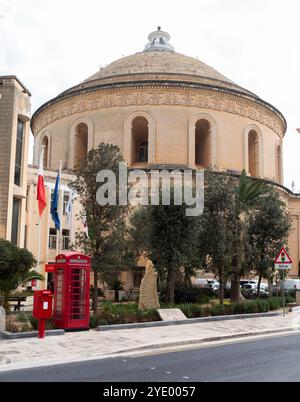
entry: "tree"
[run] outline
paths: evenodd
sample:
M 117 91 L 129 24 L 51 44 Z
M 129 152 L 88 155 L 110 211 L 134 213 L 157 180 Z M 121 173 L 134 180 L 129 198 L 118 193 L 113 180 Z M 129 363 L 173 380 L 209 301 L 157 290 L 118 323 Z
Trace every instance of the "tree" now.
M 44 280 L 43 276 L 31 269 L 36 263 L 36 262 L 32 254 L 26 249 L 22 249 L 10 242 L 0 239 L 0 293 L 2 293 L 4 297 L 4 301 L 3 306 L 9 314 L 9 300 L 11 293 L 15 291 L 18 287 L 23 285 L 32 280 Z
M 238 184 L 235 190 L 234 209 L 232 220 L 234 240 L 234 252 L 232 264 L 231 289 L 231 301 L 235 302 L 239 301 L 241 296 L 240 287 L 240 279 L 242 270 L 245 265 L 245 258 L 247 246 L 247 232 L 246 223 L 247 215 L 254 202 L 261 196 L 265 194 L 269 191 L 269 187 L 266 186 L 262 180 L 247 177 L 246 171 L 244 170 L 241 176 Z
M 249 227 L 248 231 L 249 235 L 250 253 L 249 259 L 253 268 L 257 273 L 259 277 L 258 288 L 258 298 L 260 295 L 260 287 L 262 278 L 266 278 L 270 279 L 270 275 L 273 270 L 274 273 L 274 259 L 284 244 L 286 244 L 291 228 L 291 221 L 285 203 L 279 197 L 277 191 L 271 190 L 266 196 L 260 197 L 256 200 L 255 204 L 249 215 Z
M 197 236 L 195 236 L 195 231 L 199 220 L 195 217 L 190 217 L 186 216 L 186 210 L 187 206 L 183 203 L 181 206 L 174 205 L 174 188 L 171 188 L 171 200 L 170 205 L 149 206 L 135 210 L 130 220 L 130 236 L 138 255 L 145 253 L 153 262 L 158 272 L 160 281 L 167 283 L 167 303 L 174 303 L 174 293 L 176 273 L 179 273 L 181 269 L 186 267 L 185 271 L 188 277 L 193 267 L 197 267 L 197 255 L 196 251 L 197 243 Z
M 116 279 L 109 282 L 109 288 L 114 291 L 114 300 L 117 304 L 119 301 L 119 291 L 123 291 L 124 290 L 125 282 L 124 282 L 120 280 Z
M 235 191 L 234 192 L 235 180 L 225 175 L 221 175 L 210 171 L 205 172 L 205 209 L 202 217 L 200 217 L 199 245 L 198 249 L 199 257 L 208 270 L 215 273 L 219 280 L 220 284 L 219 297 L 220 295 L 220 303 L 223 304 L 224 298 L 224 289 L 227 281 L 231 274 L 231 267 L 234 243 L 233 242 L 234 238 L 233 234 L 232 225 Z
M 220 283 L 220 301 L 223 302 L 224 290 L 225 281 L 231 276 L 231 300 L 235 302 L 239 300 L 241 296 L 240 289 L 240 276 L 248 271 L 246 257 L 248 250 L 248 238 L 247 217 L 255 200 L 264 194 L 268 191 L 264 183 L 260 180 L 248 178 L 244 170 L 240 179 L 223 174 L 207 171 L 205 175 L 205 206 L 204 213 L 201 219 L 201 226 L 199 245 L 199 253 L 206 258 L 206 266 L 218 276 Z
M 119 184 L 119 164 L 124 161 L 118 147 L 110 144 L 101 143 L 97 149 L 91 150 L 88 154 L 86 159 L 76 173 L 76 178 L 71 185 L 77 194 L 82 205 L 83 209 L 79 216 L 79 219 L 86 220 L 88 228 L 88 234 L 80 232 L 76 234 L 75 246 L 80 247 L 83 251 L 91 256 L 91 263 L 94 275 L 94 285 L 93 306 L 94 314 L 97 314 L 98 304 L 97 290 L 99 279 L 103 283 L 107 282 L 112 272 L 120 271 L 126 262 L 126 246 L 125 242 L 127 206 L 122 206 L 118 205 L 118 197 L 117 195 L 116 205 L 100 205 L 97 201 L 97 193 L 100 187 L 104 183 L 98 183 L 96 179 L 99 172 L 106 170 L 113 172 L 116 178 L 116 188 L 112 189 L 118 195 Z

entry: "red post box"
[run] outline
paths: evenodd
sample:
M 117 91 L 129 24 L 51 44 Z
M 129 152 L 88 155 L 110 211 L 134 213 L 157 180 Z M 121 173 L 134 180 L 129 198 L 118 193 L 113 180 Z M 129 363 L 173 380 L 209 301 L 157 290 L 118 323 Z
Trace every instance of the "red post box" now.
M 56 328 L 61 328 L 67 331 L 82 330 L 89 330 L 89 324 L 90 314 L 89 305 L 90 283 L 90 257 L 80 253 L 69 252 L 65 254 L 61 254 L 56 257 L 56 263 L 54 267 L 54 321 Z
M 33 313 L 33 317 L 39 320 L 39 338 L 44 338 L 45 336 L 45 328 L 46 320 L 52 318 L 53 313 L 52 304 L 53 300 L 53 296 L 51 292 L 46 290 L 40 290 L 34 292 L 34 300 Z

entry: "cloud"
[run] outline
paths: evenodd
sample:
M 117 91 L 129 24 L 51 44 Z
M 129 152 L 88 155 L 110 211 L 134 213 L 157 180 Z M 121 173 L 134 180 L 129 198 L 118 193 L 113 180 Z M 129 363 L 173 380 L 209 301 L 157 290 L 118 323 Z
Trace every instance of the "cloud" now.
M 16 74 L 33 93 L 32 101 L 33 111 L 44 102 L 96 72 L 100 65 L 104 66 L 116 59 L 142 50 L 147 41 L 147 35 L 159 25 L 172 34 L 172 43 L 177 51 L 200 59 L 240 85 L 245 87 L 271 103 L 284 113 L 289 125 L 284 147 L 285 153 L 284 159 L 286 184 L 290 186 L 293 179 L 300 186 L 300 170 L 298 153 L 300 137 L 295 130 L 300 124 L 299 118 L 300 102 L 299 90 L 300 64 L 298 17 L 300 13 L 300 2 L 296 0 L 188 0 L 184 2 L 177 0 L 152 0 L 151 2 L 139 0 L 111 0 L 107 2 L 94 0 L 0 0 L 0 74 Z

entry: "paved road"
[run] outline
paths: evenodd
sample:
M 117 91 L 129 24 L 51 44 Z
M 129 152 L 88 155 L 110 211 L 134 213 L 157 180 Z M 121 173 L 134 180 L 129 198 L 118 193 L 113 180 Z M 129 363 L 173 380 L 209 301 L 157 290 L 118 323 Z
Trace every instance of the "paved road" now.
M 122 357 L 37 368 L 0 373 L 0 382 L 7 381 L 55 381 L 79 382 L 83 381 L 132 382 L 187 382 L 220 381 L 224 382 L 241 381 L 269 381 L 273 382 L 290 381 L 300 381 L 300 335 L 295 336 L 286 336 L 248 342 L 238 343 L 208 348 L 203 348 L 150 356 L 128 357 Z

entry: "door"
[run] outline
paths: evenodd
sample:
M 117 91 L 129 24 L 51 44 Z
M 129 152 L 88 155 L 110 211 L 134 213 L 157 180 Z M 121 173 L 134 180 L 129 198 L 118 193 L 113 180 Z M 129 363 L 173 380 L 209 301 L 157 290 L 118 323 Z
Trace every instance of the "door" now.
M 69 306 L 69 322 L 71 328 L 77 328 L 86 327 L 89 320 L 89 307 L 86 301 L 88 292 L 89 292 L 87 280 L 87 272 L 86 268 L 80 267 L 72 267 L 70 275 L 70 283 Z

